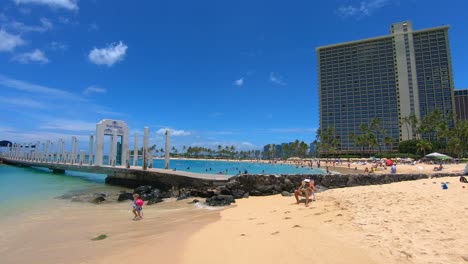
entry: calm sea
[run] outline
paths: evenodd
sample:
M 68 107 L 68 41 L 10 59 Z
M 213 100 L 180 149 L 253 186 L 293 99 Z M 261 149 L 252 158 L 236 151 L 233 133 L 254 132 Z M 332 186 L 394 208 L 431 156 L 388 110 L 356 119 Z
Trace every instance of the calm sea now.
M 0 194 L 2 197 L 0 200 L 0 219 L 4 215 L 21 213 L 51 201 L 56 197 L 65 194 L 74 192 L 89 193 L 94 193 L 105 192 L 108 190 L 116 191 L 116 187 L 105 185 L 104 183 L 106 175 L 84 173 L 80 172 L 71 172 L 67 171 L 65 175 L 59 174 L 54 174 L 47 169 L 20 167 L 5 165 L 0 164 Z M 170 167 L 172 169 L 201 173 L 219 174 L 220 172 L 227 176 L 246 171 L 252 174 L 316 174 L 323 173 L 322 170 L 313 169 L 281 164 L 271 164 L 240 162 L 214 161 L 190 160 L 170 160 Z M 164 160 L 154 160 L 154 168 L 164 168 Z

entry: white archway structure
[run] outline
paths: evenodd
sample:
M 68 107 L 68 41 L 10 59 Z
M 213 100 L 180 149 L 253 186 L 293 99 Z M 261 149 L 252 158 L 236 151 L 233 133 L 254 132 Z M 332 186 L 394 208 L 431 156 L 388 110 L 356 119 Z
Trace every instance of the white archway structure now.
M 129 130 L 127 124 L 123 121 L 105 119 L 96 124 L 96 165 L 101 166 L 103 165 L 104 139 L 104 135 L 112 135 L 111 150 L 109 156 L 110 165 L 115 165 L 117 149 L 114 149 L 117 144 L 117 137 L 122 136 L 121 155 L 121 165 L 125 165 L 129 162 L 127 157 L 129 141 Z

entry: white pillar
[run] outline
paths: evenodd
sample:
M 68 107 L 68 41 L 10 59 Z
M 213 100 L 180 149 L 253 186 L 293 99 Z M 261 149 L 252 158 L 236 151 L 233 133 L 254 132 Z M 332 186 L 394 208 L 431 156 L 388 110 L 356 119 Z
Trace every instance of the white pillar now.
M 37 141 L 35 147 L 35 152 L 34 157 L 35 155 L 35 161 L 38 162 L 39 160 L 40 154 L 39 156 L 40 150 L 40 145 L 41 145 L 40 141 Z
M 82 150 L 80 152 L 79 164 L 82 165 L 83 165 L 83 164 L 85 160 L 85 152 L 86 151 Z
M 94 140 L 94 136 L 91 132 L 90 136 L 89 145 L 89 159 L 88 163 L 91 167 L 93 164 L 93 146 Z
M 125 151 L 127 152 L 126 158 L 127 157 L 125 164 L 126 168 L 130 168 L 130 150 Z
M 114 167 L 116 164 L 117 146 L 117 129 L 113 129 L 112 140 L 111 145 L 112 143 L 112 160 L 111 165 Z
M 49 161 L 49 150 L 50 140 L 47 140 L 45 146 L 45 162 L 48 163 Z
M 67 162 L 65 154 L 66 154 L 66 144 L 65 140 L 62 139 L 62 146 L 61 150 L 62 162 L 65 163 Z
M 168 130 L 167 129 L 165 134 L 166 136 L 165 153 L 165 169 L 169 169 L 169 165 L 170 151 L 170 131 Z
M 103 161 L 104 141 L 104 132 L 105 128 L 98 123 L 96 126 L 96 146 L 95 163 L 97 166 L 101 166 L 103 165 Z
M 143 151 L 143 170 L 146 170 L 147 168 L 147 153 L 148 149 L 149 133 L 149 129 L 150 128 L 146 127 L 144 129 L 144 134 Z
M 149 162 L 148 167 L 151 168 L 153 168 L 153 154 L 152 152 L 148 152 L 148 154 L 149 158 L 148 156 Z
M 135 133 L 134 146 L 134 151 L 133 162 L 133 166 L 137 166 L 138 164 L 138 133 Z
M 55 160 L 56 154 L 54 146 L 54 142 L 51 142 L 50 144 L 50 148 L 51 162 L 54 162 Z
M 28 146 L 28 154 L 27 159 L 28 161 L 32 161 L 32 143 L 29 143 Z
M 59 163 L 61 158 L 60 156 L 61 152 L 61 139 L 59 138 L 57 142 L 56 163 Z

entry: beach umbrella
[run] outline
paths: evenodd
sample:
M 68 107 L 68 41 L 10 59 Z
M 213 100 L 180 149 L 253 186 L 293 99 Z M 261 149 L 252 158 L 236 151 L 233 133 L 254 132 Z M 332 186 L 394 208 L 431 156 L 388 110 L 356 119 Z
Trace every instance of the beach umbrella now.
M 435 152 L 433 153 L 428 154 L 424 157 L 429 158 L 441 160 L 444 160 L 453 159 L 453 158 L 447 155 Z
M 387 166 L 392 166 L 394 162 L 390 159 L 386 159 L 386 161 L 385 161 Z

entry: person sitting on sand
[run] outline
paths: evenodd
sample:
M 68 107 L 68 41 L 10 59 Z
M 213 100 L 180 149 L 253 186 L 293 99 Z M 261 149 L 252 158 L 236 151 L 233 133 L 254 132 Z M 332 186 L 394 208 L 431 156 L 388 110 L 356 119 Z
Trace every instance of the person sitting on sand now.
M 436 168 L 435 166 L 433 170 L 436 171 L 442 171 L 443 167 L 442 163 L 441 163 L 438 168 L 436 165 Z
M 132 211 L 135 216 L 133 219 L 134 220 L 139 220 L 143 218 L 142 215 L 142 207 L 144 202 L 140 198 L 139 194 L 134 194 L 133 197 L 134 198 L 133 209 Z
M 369 173 L 369 170 L 367 166 L 364 171 L 365 173 Z
M 315 200 L 314 191 L 316 190 L 315 185 L 315 183 L 313 179 L 306 179 L 301 182 L 301 184 L 298 189 L 294 191 L 295 198 L 298 205 L 300 203 L 299 196 L 304 196 L 305 198 L 305 206 L 308 207 L 309 205 L 309 197 L 311 197 L 313 202 Z

